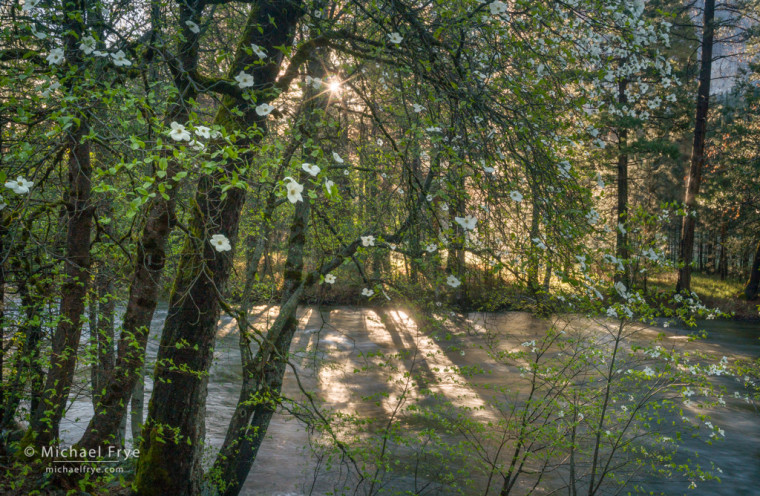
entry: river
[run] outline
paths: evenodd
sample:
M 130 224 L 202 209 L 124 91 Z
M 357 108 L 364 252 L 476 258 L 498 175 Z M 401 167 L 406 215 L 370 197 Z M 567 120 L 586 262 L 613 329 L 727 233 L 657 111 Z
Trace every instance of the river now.
M 404 312 L 392 310 L 383 312 L 382 319 L 377 310 L 348 307 L 306 307 L 299 310 L 299 328 L 291 348 L 295 356 L 293 362 L 304 387 L 317 393 L 326 406 L 334 410 L 375 418 L 384 418 L 392 414 L 399 400 L 393 394 L 369 402 L 363 396 L 380 393 L 390 380 L 402 385 L 404 375 L 403 364 L 409 365 L 411 358 L 399 361 L 402 367 L 386 374 L 382 371 L 355 373 L 367 360 L 367 354 L 400 350 L 417 350 L 414 361 L 418 373 L 421 369 L 429 380 L 426 387 L 448 399 L 475 407 L 484 403 L 482 392 L 471 389 L 451 373 L 452 368 L 473 365 L 489 368 L 487 355 L 478 346 L 484 328 L 498 329 L 516 343 L 536 338 L 546 327 L 546 323 L 521 312 L 467 315 L 465 320 L 471 332 L 452 341 L 426 336 Z M 689 491 L 684 480 L 670 480 L 660 484 L 650 481 L 645 487 L 668 494 L 728 495 L 760 494 L 760 452 L 760 415 L 744 401 L 731 396 L 738 387 L 733 379 L 719 378 L 728 389 L 725 407 L 709 412 L 713 423 L 725 429 L 725 440 L 708 445 L 701 440 L 686 440 L 685 447 L 700 452 L 703 463 L 712 459 L 723 471 L 722 482 L 706 481 Z M 241 494 L 253 496 L 326 494 L 334 489 L 337 475 L 316 470 L 323 460 L 310 454 L 308 432 L 300 423 L 284 413 L 277 413 Z M 221 445 L 240 390 L 241 366 L 236 325 L 225 316 L 219 323 L 214 363 L 210 372 L 207 406 L 206 439 L 210 460 L 214 449 Z M 760 356 L 760 324 L 710 320 L 699 326 L 709 332 L 708 339 L 682 345 L 721 356 L 753 358 Z M 63 442 L 73 443 L 78 440 L 92 412 L 90 400 L 83 391 L 72 402 L 61 425 Z M 158 346 L 158 337 L 167 310 L 162 305 L 154 316 L 148 348 L 148 363 L 154 364 Z M 397 476 L 388 481 L 388 488 L 410 489 L 419 481 L 408 476 Z M 683 343 L 688 332 L 673 327 L 652 330 L 666 333 L 666 341 Z M 285 396 L 301 397 L 292 369 L 287 371 L 284 389 Z M 146 383 L 146 412 L 152 384 L 148 377 Z M 330 357 L 330 365 L 317 365 L 319 357 Z M 498 380 L 505 382 L 504 371 L 498 371 Z M 482 494 L 482 489 L 471 489 L 472 494 Z

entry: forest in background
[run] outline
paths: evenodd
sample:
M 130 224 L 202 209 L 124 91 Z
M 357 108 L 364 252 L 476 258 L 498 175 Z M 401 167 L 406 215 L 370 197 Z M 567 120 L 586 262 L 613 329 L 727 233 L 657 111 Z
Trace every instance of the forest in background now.
M 488 340 L 488 359 L 522 369 L 529 376 L 527 397 L 520 387 L 504 426 L 504 452 L 488 458 L 488 486 L 478 492 L 442 475 L 431 488 L 443 492 L 525 494 L 523 481 L 555 470 L 565 473 L 570 494 L 598 494 L 627 485 L 649 465 L 694 481 L 711 476 L 700 465 L 670 463 L 667 436 L 651 427 L 653 416 L 673 413 L 699 389 L 707 406 L 724 401 L 710 378 L 731 373 L 742 380 L 746 403 L 756 402 L 759 362 L 683 354 L 655 345 L 621 347 L 647 325 L 731 318 L 757 319 L 760 281 L 760 95 L 757 54 L 759 3 L 755 0 L 596 0 L 483 2 L 478 0 L 137 0 L 15 0 L 0 6 L 0 252 L 1 490 L 16 494 L 74 488 L 95 494 L 116 489 L 137 494 L 238 494 L 253 465 L 273 415 L 284 408 L 317 430 L 336 456 L 349 463 L 362 494 L 383 493 L 377 474 L 388 463 L 386 449 L 368 454 L 365 440 L 340 430 L 345 418 L 327 414 L 309 394 L 297 406 L 281 394 L 301 304 L 403 308 L 428 332 L 467 332 L 466 311 L 528 311 L 551 320 L 545 335 L 511 352 Z M 39 476 L 57 457 L 43 456 L 41 448 L 57 444 L 72 389 L 85 382 L 95 410 L 75 447 L 140 446 L 129 477 Z M 223 444 L 210 465 L 203 463 L 208 380 L 220 316 L 234 319 L 240 339 L 242 391 Z M 452 440 L 435 437 L 452 429 L 449 420 L 419 406 L 447 464 L 455 465 Z M 151 321 L 162 303 L 168 307 L 155 364 L 145 367 Z M 587 316 L 607 330 L 609 339 L 596 341 L 556 317 Z M 611 406 L 616 395 L 641 398 L 641 408 L 621 411 Z M 276 311 L 264 327 L 253 311 L 264 306 Z M 153 378 L 152 396 L 143 403 L 143 377 Z M 631 374 L 621 378 L 615 364 L 629 362 Z M 128 443 L 123 429 L 130 414 L 132 432 Z M 650 412 L 660 402 L 667 413 Z

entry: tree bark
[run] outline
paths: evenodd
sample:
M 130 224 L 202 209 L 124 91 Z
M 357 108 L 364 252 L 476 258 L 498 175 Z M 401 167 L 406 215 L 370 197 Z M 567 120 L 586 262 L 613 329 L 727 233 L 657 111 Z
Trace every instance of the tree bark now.
M 94 284 L 94 300 L 91 304 L 94 308 L 96 316 L 90 318 L 91 340 L 94 346 L 95 362 L 92 366 L 93 407 L 97 408 L 108 379 L 112 374 L 115 364 L 114 341 L 114 323 L 115 301 L 113 295 L 113 283 L 103 261 L 99 265 Z
M 694 236 L 696 220 L 695 216 L 697 204 L 697 197 L 700 187 L 703 167 L 705 160 L 705 147 L 707 120 L 709 105 L 714 29 L 715 0 L 705 0 L 703 36 L 701 47 L 701 64 L 696 113 L 696 119 L 691 162 L 684 203 L 686 211 L 682 223 L 682 231 L 681 235 L 678 280 L 675 291 L 690 290 L 691 285 L 691 267 L 693 256 Z
M 727 228 L 725 220 L 721 222 L 720 241 L 720 255 L 719 268 L 718 268 L 721 280 L 725 280 L 727 276 L 728 264 L 727 250 L 726 241 L 726 230 Z
M 624 127 L 620 127 L 618 131 L 617 189 L 617 214 L 616 239 L 616 256 L 624 266 L 623 272 L 616 272 L 615 280 L 623 283 L 626 287 L 630 287 L 630 269 L 628 261 L 629 257 L 627 234 L 628 200 L 628 173 L 629 157 L 626 149 L 629 131 Z M 628 101 L 626 90 L 628 81 L 622 78 L 618 83 L 618 100 L 621 105 L 626 105 Z
M 536 189 L 531 182 L 531 216 L 530 241 L 528 244 L 529 248 L 529 259 L 527 267 L 527 277 L 528 289 L 533 296 L 538 296 L 540 289 L 538 280 L 539 276 L 539 263 L 540 257 L 537 252 L 538 248 L 534 244 L 532 240 L 540 238 L 540 220 L 541 212 Z
M 137 380 L 132 393 L 130 414 L 131 426 L 131 432 L 134 446 L 138 446 L 141 435 L 141 431 L 144 419 L 144 371 L 140 371 L 138 374 Z
M 213 465 L 213 474 L 224 482 L 224 488 L 219 492 L 224 496 L 237 496 L 242 488 L 265 436 L 271 418 L 277 408 L 290 346 L 297 327 L 296 313 L 299 298 L 293 296 L 302 289 L 303 268 L 310 203 L 309 195 L 304 195 L 303 201 L 297 203 L 290 227 L 280 311 L 275 323 L 263 339 L 260 350 L 252 357 L 247 319 L 250 302 L 245 294 L 239 325 L 241 355 L 243 366 L 243 384 L 235 411 L 230 421 L 224 442 Z M 318 143 L 318 123 L 328 103 L 327 94 L 318 95 L 313 88 L 306 88 L 304 120 L 299 129 L 304 138 Z M 308 63 L 308 76 L 323 79 L 326 74 L 323 58 L 315 57 Z M 252 258 L 247 263 L 252 264 L 247 272 L 246 288 L 252 279 L 261 254 L 257 246 Z M 269 196 L 264 221 L 268 224 L 274 205 L 274 196 Z M 270 341 L 271 336 L 276 336 L 274 342 Z M 299 183 L 302 176 L 299 172 L 298 179 Z
M 94 414 L 77 446 L 86 449 L 96 448 L 116 438 L 122 423 L 133 391 L 142 386 L 144 358 L 152 320 L 159 297 L 160 283 L 166 257 L 166 243 L 175 222 L 176 197 L 180 184 L 174 178 L 180 167 L 167 151 L 169 157 L 165 191 L 168 198 L 158 195 L 149 204 L 147 217 L 138 244 L 127 304 L 119 340 L 115 365 Z M 174 121 L 185 122 L 188 117 L 188 102 L 196 96 L 195 87 L 188 81 L 186 72 L 178 69 L 194 70 L 198 60 L 197 34 L 187 29 L 183 22 L 199 18 L 199 0 L 181 4 L 179 12 L 180 24 L 183 30 L 183 39 L 178 48 L 178 61 L 174 68 L 178 99 L 169 111 L 166 121 L 167 125 Z M 132 434 L 142 423 L 134 424 L 137 415 L 133 415 Z M 152 22 L 156 30 L 160 21 L 154 16 Z
M 454 204 L 449 209 L 449 225 L 453 227 L 454 239 L 450 240 L 447 250 L 446 273 L 457 277 L 462 283 L 451 291 L 451 302 L 455 305 L 462 305 L 467 289 L 467 282 L 465 276 L 466 269 L 465 264 L 466 259 L 465 242 L 468 234 L 466 230 L 455 221 L 456 217 L 464 217 L 466 213 L 466 202 L 462 195 L 466 194 L 464 172 L 460 164 L 449 176 L 447 183 L 450 187 L 450 194 L 454 199 Z M 415 259 L 421 255 L 421 249 L 419 254 L 414 252 L 411 264 L 417 271 Z M 413 221 L 413 229 L 419 230 L 418 221 L 415 217 Z
M 59 428 L 73 380 L 78 354 L 78 350 L 89 280 L 91 226 L 92 222 L 91 181 L 90 141 L 86 138 L 90 130 L 88 116 L 81 114 L 79 125 L 69 134 L 68 180 L 70 184 L 66 204 L 67 226 L 63 284 L 61 288 L 60 319 L 53 337 L 50 366 L 40 404 L 32 413 L 28 436 L 34 436 L 33 442 L 40 446 L 49 445 L 58 438 Z M 77 45 L 85 30 L 83 23 L 87 3 L 81 0 L 63 2 L 63 17 L 65 66 L 76 69 L 79 74 L 84 74 L 84 63 Z M 76 88 L 77 78 L 72 78 L 67 84 L 69 92 L 83 97 L 81 89 Z
M 699 236 L 698 251 L 698 261 L 699 271 L 702 272 L 704 271 L 704 265 L 705 247 L 705 243 L 703 242 L 701 232 Z
M 219 297 L 226 284 L 232 263 L 232 252 L 216 252 L 208 240 L 213 234 L 223 234 L 234 244 L 237 234 L 240 213 L 245 197 L 245 191 L 235 187 L 223 192 L 224 175 L 236 173 L 238 166 L 253 159 L 252 153 L 244 153 L 240 160 L 231 160 L 220 165 L 223 170 L 213 175 L 201 176 L 198 182 L 188 235 L 181 253 L 162 336 L 154 378 L 154 387 L 149 406 L 134 486 L 137 495 L 185 495 L 198 493 L 199 463 L 203 440 L 207 374 L 211 363 L 216 326 L 219 315 Z M 282 52 L 276 47 L 291 46 L 295 25 L 302 12 L 300 1 L 274 0 L 256 4 L 252 6 L 229 76 L 233 76 L 250 65 L 257 91 L 273 87 L 282 62 Z M 236 130 L 245 132 L 252 127 L 265 132 L 265 118 L 258 115 L 249 101 L 226 96 L 214 120 L 229 132 Z M 253 43 L 263 47 L 270 56 L 265 65 L 253 65 L 258 58 L 244 50 Z M 262 133 L 258 133 L 252 138 L 240 140 L 237 144 L 243 149 L 256 145 Z M 257 103 L 269 102 L 274 96 L 261 91 Z M 236 109 L 243 114 L 238 117 L 235 113 Z
M 42 336 L 42 320 L 35 318 L 44 300 L 44 296 L 40 295 L 36 289 L 39 282 L 39 276 L 34 273 L 32 264 L 17 259 L 15 264 L 17 269 L 16 286 L 25 318 L 20 330 L 23 340 L 23 344 L 14 355 L 12 369 L 15 373 L 12 379 L 7 382 L 3 388 L 4 399 L 0 430 L 12 429 L 14 425 L 16 412 L 23 398 L 26 382 L 31 381 L 31 411 L 35 410 L 39 404 L 42 389 L 43 375 L 39 361 L 40 343 Z M 22 241 L 21 246 L 25 245 L 28 237 L 25 232 L 21 237 Z
M 0 212 L 0 385 L 3 385 L 4 371 L 4 357 L 5 353 L 4 346 L 5 324 L 5 262 L 7 258 L 4 248 L 4 240 L 6 232 L 4 227 L 5 221 Z M 0 392 L 0 405 L 6 405 L 7 390 L 4 386 Z M 0 414 L 5 415 L 3 410 Z M 0 136 L 2 133 L 2 129 L 0 129 Z
M 757 298 L 760 285 L 760 241 L 759 241 L 755 250 L 753 262 L 750 268 L 750 272 L 747 284 L 745 285 L 744 294 L 747 300 L 753 300 Z
M 90 145 L 89 141 L 82 141 L 89 132 L 87 120 L 83 118 L 78 129 L 73 133 L 69 159 L 69 200 L 67 206 L 68 218 L 65 267 L 65 278 L 61 290 L 60 319 L 52 341 L 51 363 L 44 389 L 41 403 L 33 413 L 30 426 L 37 435 L 35 442 L 40 446 L 49 444 L 58 437 L 58 430 L 74 375 L 82 323 L 81 318 L 84 312 L 89 277 L 88 273 L 90 261 L 90 237 L 92 214 L 90 203 L 91 186 Z

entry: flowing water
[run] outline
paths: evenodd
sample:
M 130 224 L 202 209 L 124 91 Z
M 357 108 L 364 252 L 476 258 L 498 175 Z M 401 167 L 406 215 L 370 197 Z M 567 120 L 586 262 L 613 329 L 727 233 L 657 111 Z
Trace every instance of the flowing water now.
M 405 364 L 426 378 L 424 386 L 455 403 L 476 407 L 485 405 L 488 401 L 483 392 L 463 385 L 451 367 L 477 365 L 491 372 L 489 382 L 509 383 L 507 375 L 515 372 L 492 365 L 485 351 L 479 349 L 485 328 L 498 331 L 515 343 L 535 338 L 546 329 L 546 323 L 524 313 L 470 314 L 465 321 L 471 332 L 452 341 L 424 335 L 405 313 L 392 310 L 378 314 L 376 310 L 347 307 L 316 308 L 306 307 L 299 311 L 299 327 L 291 349 L 294 354 L 293 363 L 304 388 L 317 393 L 327 407 L 338 411 L 376 418 L 386 418 L 393 413 L 399 397 L 391 394 L 374 401 L 363 400 L 362 396 L 382 392 L 391 381 L 402 385 Z M 687 447 L 700 453 L 702 463 L 712 460 L 723 470 L 722 483 L 705 482 L 689 492 L 685 481 L 669 481 L 661 485 L 650 483 L 647 488 L 670 494 L 731 495 L 760 494 L 760 415 L 742 400 L 731 396 L 738 386 L 732 379 L 719 378 L 730 389 L 726 396 L 727 406 L 710 412 L 712 421 L 725 429 L 725 440 L 708 445 L 702 440 L 686 440 Z M 320 460 L 310 453 L 308 432 L 299 422 L 281 412 L 273 418 L 265 441 L 241 493 L 245 495 L 276 495 L 327 494 L 334 486 L 334 480 L 323 474 L 315 479 L 315 469 Z M 210 372 L 207 403 L 206 442 L 209 447 L 220 447 L 239 394 L 241 379 L 241 365 L 236 324 L 225 316 L 219 323 L 214 363 Z M 751 358 L 760 356 L 760 325 L 752 323 L 722 322 L 713 321 L 700 326 L 710 332 L 706 340 L 682 345 L 721 356 Z M 93 410 L 84 385 L 71 403 L 61 427 L 63 440 L 72 443 L 78 440 Z M 368 353 L 392 353 L 396 350 L 418 350 L 412 357 L 399 362 L 403 365 L 389 376 L 389 370 L 372 370 L 358 374 L 354 371 L 366 363 Z M 148 363 L 154 363 L 158 346 L 158 335 L 167 312 L 164 305 L 155 314 L 148 349 Z M 293 371 L 288 369 L 283 391 L 289 397 L 302 398 Z M 670 328 L 656 330 L 666 333 L 665 341 L 680 343 L 686 339 L 686 331 Z M 410 476 L 397 476 L 390 486 L 411 489 L 417 481 Z M 146 411 L 153 383 L 146 378 Z M 331 366 L 316 366 L 320 357 L 329 357 Z M 259 319 L 263 324 L 272 312 Z M 209 460 L 213 459 L 213 448 L 209 448 Z M 482 490 L 473 490 L 473 494 L 482 494 Z

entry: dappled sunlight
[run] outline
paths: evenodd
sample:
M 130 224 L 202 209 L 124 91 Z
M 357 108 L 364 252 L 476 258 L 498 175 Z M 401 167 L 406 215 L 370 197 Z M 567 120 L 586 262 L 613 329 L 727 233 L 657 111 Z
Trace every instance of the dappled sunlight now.
M 229 335 L 238 333 L 238 324 L 235 319 L 231 319 L 225 323 L 224 320 L 220 321 L 221 325 L 217 326 L 217 332 L 216 337 L 219 339 L 224 339 Z
M 484 408 L 488 405 L 475 390 L 467 384 L 468 379 L 459 372 L 459 367 L 447 354 L 441 346 L 431 337 L 420 333 L 416 322 L 402 310 L 391 310 L 386 313 L 393 321 L 408 349 L 417 349 L 417 358 L 425 364 L 425 370 L 433 376 L 425 385 L 432 391 L 440 394 L 454 405 L 475 408 Z M 462 362 L 468 362 L 465 358 L 467 352 L 462 350 L 460 356 Z
M 361 386 L 361 377 L 354 373 L 354 368 L 359 365 L 351 350 L 333 349 L 332 359 L 325 363 L 320 364 L 317 373 L 317 380 L 320 387 L 320 394 L 330 407 L 348 414 L 355 413 L 360 404 L 357 395 L 361 394 L 357 386 Z M 312 352 L 318 344 L 320 348 L 339 342 L 344 343 L 347 338 L 337 330 L 344 332 L 348 331 L 343 324 L 346 317 L 353 326 L 358 325 L 362 332 L 356 333 L 355 329 L 350 332 L 357 341 L 357 346 L 364 351 L 367 347 L 361 345 L 365 335 L 378 331 L 368 324 L 364 311 L 360 311 L 358 317 L 342 310 L 331 310 L 326 320 L 334 329 L 325 328 L 319 336 L 319 342 L 315 341 L 309 346 Z
M 320 365 L 318 375 L 320 384 L 331 385 L 322 389 L 322 395 L 328 403 L 347 413 L 352 413 L 353 406 L 361 409 L 358 395 L 387 391 L 388 395 L 381 395 L 377 400 L 385 415 L 391 415 L 398 407 L 403 394 L 404 403 L 423 400 L 419 387 L 428 388 L 453 404 L 461 406 L 482 407 L 486 404 L 476 391 L 466 384 L 466 378 L 459 374 L 457 365 L 433 339 L 420 333 L 414 320 L 402 310 L 392 310 L 384 312 L 388 325 L 383 324 L 383 316 L 372 310 L 362 310 L 360 323 L 363 333 L 352 332 L 352 340 L 335 332 L 322 332 L 319 346 L 333 346 L 331 361 Z M 392 353 L 384 358 L 367 359 L 359 353 Z M 332 312 L 329 319 L 331 324 L 340 326 L 340 315 Z M 374 362 L 375 366 L 363 372 L 356 372 L 356 369 Z M 344 349 L 349 342 L 353 349 Z M 365 404 L 363 408 L 376 408 Z M 314 350 L 314 342 L 309 349 Z

